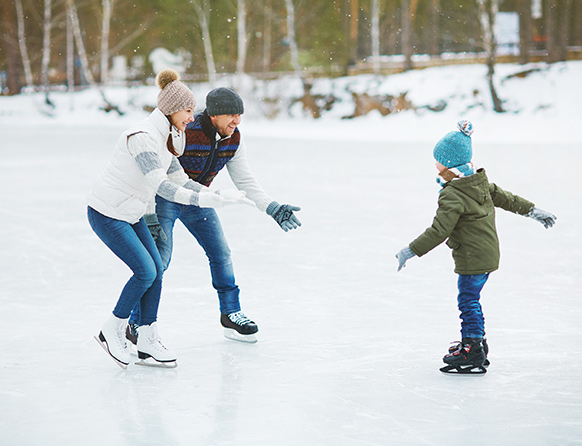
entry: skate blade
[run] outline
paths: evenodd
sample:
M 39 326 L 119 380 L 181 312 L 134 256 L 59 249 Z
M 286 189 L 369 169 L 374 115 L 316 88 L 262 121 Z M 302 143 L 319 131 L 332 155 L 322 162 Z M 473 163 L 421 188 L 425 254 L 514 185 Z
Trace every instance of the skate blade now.
M 243 335 L 239 333 L 234 329 L 224 328 L 224 335 L 227 339 L 240 342 L 249 343 L 256 343 L 258 340 L 255 334 Z
M 486 374 L 487 370 L 484 366 L 466 365 L 458 365 L 456 366 L 450 365 L 438 369 L 442 372 L 446 374 L 457 375 L 481 375 Z
M 121 362 L 110 353 L 106 342 L 101 341 L 98 336 L 94 336 L 94 338 L 98 343 L 114 361 L 118 366 L 125 370 L 128 366 L 128 364 Z
M 147 357 L 149 358 L 139 360 L 134 363 L 136 365 L 142 366 L 159 368 L 172 369 L 177 367 L 177 360 L 162 362 L 158 361 L 151 357 Z

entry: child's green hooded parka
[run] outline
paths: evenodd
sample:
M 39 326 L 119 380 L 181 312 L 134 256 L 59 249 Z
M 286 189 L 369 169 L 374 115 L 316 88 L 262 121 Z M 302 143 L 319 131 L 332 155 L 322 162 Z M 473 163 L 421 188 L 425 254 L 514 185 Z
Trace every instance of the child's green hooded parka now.
M 498 270 L 500 254 L 495 222 L 495 206 L 522 215 L 528 214 L 535 206 L 532 202 L 504 190 L 493 183 L 489 183 L 484 169 L 479 169 L 475 174 L 447 182 L 439 195 L 437 212 L 431 227 L 410 244 L 410 248 L 419 258 L 449 238 L 447 244 L 453 251 L 456 273 L 466 275 L 483 274 Z

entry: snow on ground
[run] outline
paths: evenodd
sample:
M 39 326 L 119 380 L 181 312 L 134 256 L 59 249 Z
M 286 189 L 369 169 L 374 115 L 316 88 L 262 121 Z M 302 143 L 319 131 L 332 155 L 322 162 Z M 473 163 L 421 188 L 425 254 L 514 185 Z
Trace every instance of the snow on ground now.
M 432 222 L 438 191 L 431 151 L 435 141 L 453 128 L 458 116 L 454 110 L 420 116 L 410 113 L 382 118 L 374 116 L 348 121 L 329 116 L 316 120 L 280 118 L 271 122 L 246 116 L 242 128 L 247 138 L 251 166 L 267 191 L 279 201 L 300 205 L 303 228 L 284 234 L 269 217 L 245 206 L 219 210 L 231 246 L 244 311 L 260 325 L 260 341 L 252 346 L 225 340 L 218 322 L 218 307 L 203 252 L 180 225 L 176 230 L 175 257 L 166 275 L 159 317 L 163 341 L 178 354 L 179 368 L 167 371 L 134 366 L 122 372 L 92 339 L 109 314 L 128 275 L 126 267 L 93 235 L 86 220 L 85 193 L 106 162 L 120 131 L 139 116 L 134 111 L 121 118 L 97 112 L 98 97 L 92 91 L 75 94 L 74 109 L 51 119 L 37 114 L 33 96 L 0 98 L 0 174 L 2 235 L 0 318 L 3 358 L 0 362 L 0 435 L 2 445 L 232 445 L 244 442 L 257 445 L 573 445 L 582 443 L 582 358 L 579 339 L 582 249 L 577 171 L 581 158 L 581 138 L 573 129 L 580 115 L 580 64 L 565 64 L 546 73 L 518 98 L 517 86 L 506 89 L 527 111 L 499 116 L 483 110 L 469 111 L 476 129 L 473 143 L 476 164 L 485 167 L 491 180 L 557 214 L 558 224 L 548 231 L 532 220 L 499 211 L 497 220 L 502 252 L 501 269 L 492 275 L 482 295 L 493 365 L 484 377 L 449 377 L 437 372 L 449 342 L 458 339 L 459 322 L 456 307 L 456 277 L 448 248 L 442 246 L 397 273 L 394 254 Z M 552 99 L 551 107 L 534 112 L 532 95 L 541 92 Z M 434 86 L 446 93 L 450 86 L 441 78 Z M 227 176 L 220 175 L 217 186 L 230 186 Z

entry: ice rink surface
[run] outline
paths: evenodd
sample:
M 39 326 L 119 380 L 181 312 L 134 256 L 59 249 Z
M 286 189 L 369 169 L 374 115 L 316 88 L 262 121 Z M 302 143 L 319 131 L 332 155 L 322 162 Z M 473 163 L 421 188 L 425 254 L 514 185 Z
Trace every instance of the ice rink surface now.
M 582 313 L 582 205 L 579 180 L 582 155 L 580 144 L 479 144 L 476 131 L 473 145 L 476 165 L 486 168 L 490 180 L 558 215 L 557 225 L 549 231 L 530 219 L 498 211 L 497 223 L 502 252 L 501 269 L 491 275 L 482 295 L 492 365 L 484 377 L 445 376 L 438 371 L 449 342 L 459 339 L 455 276 L 449 249 L 443 245 L 421 259 L 414 258 L 397 274 L 394 254 L 431 224 L 438 194 L 431 144 L 391 142 L 389 136 L 376 142 L 337 139 L 263 138 L 256 132 L 247 138 L 251 167 L 268 193 L 279 202 L 301 205 L 302 229 L 284 234 L 270 217 L 246 206 L 219 210 L 232 251 L 244 311 L 260 326 L 259 343 L 252 345 L 225 340 L 219 322 L 218 304 L 203 252 L 190 235 L 178 224 L 173 262 L 165 277 L 159 316 L 160 332 L 165 344 L 178 355 L 178 369 L 166 370 L 132 366 L 123 372 L 92 339 L 110 313 L 130 271 L 95 237 L 86 220 L 85 194 L 105 164 L 122 127 L 21 127 L 0 134 L 0 213 L 2 238 L 0 312 L 2 358 L 0 362 L 0 442 L 3 446 L 124 445 L 302 445 L 309 446 L 462 445 L 582 445 L 582 355 L 580 342 Z M 217 186 L 230 187 L 226 172 L 218 177 Z

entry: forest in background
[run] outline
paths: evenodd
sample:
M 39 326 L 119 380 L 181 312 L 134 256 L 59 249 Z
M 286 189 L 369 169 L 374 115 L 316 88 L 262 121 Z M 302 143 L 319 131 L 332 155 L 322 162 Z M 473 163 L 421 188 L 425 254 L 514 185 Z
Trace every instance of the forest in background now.
M 3 94 L 19 94 L 24 86 L 48 89 L 56 85 L 104 85 L 113 81 L 110 74 L 114 59 L 122 55 L 127 62 L 127 80 L 143 82 L 155 74 L 150 57 L 153 50 L 163 48 L 181 60 L 184 67 L 183 79 L 213 81 L 222 73 L 244 73 L 269 79 L 294 70 L 301 77 L 321 75 L 334 76 L 350 74 L 354 70 L 380 72 L 386 68 L 385 56 L 402 55 L 397 67 L 401 71 L 414 68 L 414 55 L 429 55 L 436 60 L 445 53 L 485 53 L 492 77 L 496 54 L 494 22 L 500 12 L 516 12 L 519 16 L 519 42 L 515 57 L 523 64 L 535 59 L 553 62 L 568 59 L 568 50 L 582 46 L 582 0 L 263 0 L 259 2 L 239 0 L 3 0 L 0 4 L 0 78 Z

